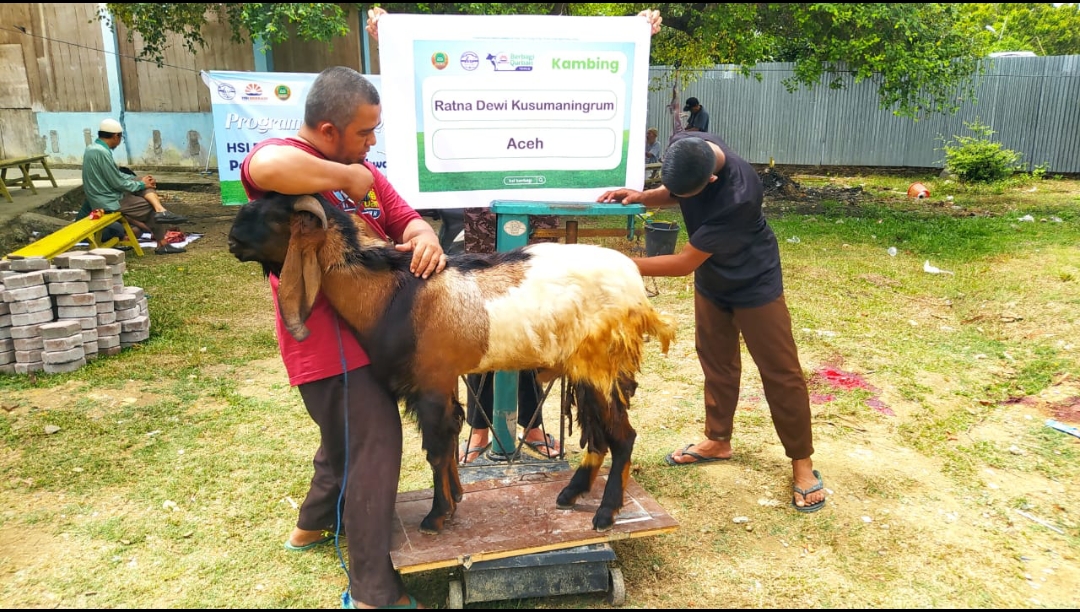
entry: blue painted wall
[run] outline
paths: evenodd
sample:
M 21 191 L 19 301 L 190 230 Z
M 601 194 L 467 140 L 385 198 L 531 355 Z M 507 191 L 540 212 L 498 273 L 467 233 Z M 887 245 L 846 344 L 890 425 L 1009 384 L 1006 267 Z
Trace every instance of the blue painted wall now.
M 125 112 L 118 51 L 115 32 L 102 19 L 101 28 L 104 51 L 111 60 L 105 63 L 106 73 L 111 103 L 111 113 L 71 112 L 43 112 L 35 113 L 41 145 L 40 150 L 49 155 L 51 163 L 81 165 L 84 150 L 97 136 L 98 126 L 103 119 L 111 118 L 119 121 L 124 128 L 124 138 L 114 154 L 117 163 L 135 169 L 148 166 L 166 166 L 202 169 L 207 163 L 216 168 L 216 158 L 211 141 L 213 134 L 213 119 L 211 113 L 172 112 Z
M 123 143 L 113 152 L 118 164 L 136 168 L 142 166 L 169 166 L 201 169 L 206 166 L 208 154 L 211 168 L 216 168 L 216 156 L 211 145 L 213 134 L 212 113 L 125 112 L 121 118 L 117 114 L 78 112 L 36 112 L 38 133 L 43 140 L 43 149 L 54 163 L 80 165 L 86 145 L 96 139 L 98 126 L 103 119 L 110 118 L 120 120 L 125 129 Z

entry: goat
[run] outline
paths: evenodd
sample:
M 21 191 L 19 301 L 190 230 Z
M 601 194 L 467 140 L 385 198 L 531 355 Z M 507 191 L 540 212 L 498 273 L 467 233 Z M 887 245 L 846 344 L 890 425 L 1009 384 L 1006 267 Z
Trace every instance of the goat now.
M 456 393 L 459 376 L 470 373 L 537 369 L 546 380 L 565 375 L 575 398 L 585 457 L 556 501 L 559 509 L 571 509 L 580 495 L 590 490 L 609 449 L 612 455 L 610 475 L 592 525 L 600 532 L 610 529 L 623 500 L 636 433 L 627 419 L 628 397 L 634 391 L 646 334 L 658 339 L 665 355 L 674 336 L 674 325 L 650 306 L 637 265 L 620 252 L 592 245 L 536 244 L 501 253 L 452 255 L 445 270 L 422 281 L 409 272 L 411 252 L 399 252 L 381 239 L 371 237 L 364 221 L 333 207 L 319 197 L 269 194 L 240 208 L 228 237 L 230 252 L 241 261 L 255 261 L 279 277 L 279 309 L 287 331 L 300 342 L 309 334 L 304 324 L 319 290 L 353 329 L 370 358 L 374 374 L 417 420 L 434 478 L 434 505 L 419 527 L 423 533 L 438 534 L 462 497 L 455 453 L 463 415 Z

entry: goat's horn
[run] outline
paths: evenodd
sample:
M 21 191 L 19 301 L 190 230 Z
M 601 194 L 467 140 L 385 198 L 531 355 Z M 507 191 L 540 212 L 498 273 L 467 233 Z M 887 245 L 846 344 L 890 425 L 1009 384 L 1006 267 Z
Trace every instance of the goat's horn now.
M 324 209 L 319 201 L 311 195 L 303 195 L 294 203 L 294 211 L 305 211 L 313 214 L 320 219 L 322 228 L 326 229 L 328 224 Z

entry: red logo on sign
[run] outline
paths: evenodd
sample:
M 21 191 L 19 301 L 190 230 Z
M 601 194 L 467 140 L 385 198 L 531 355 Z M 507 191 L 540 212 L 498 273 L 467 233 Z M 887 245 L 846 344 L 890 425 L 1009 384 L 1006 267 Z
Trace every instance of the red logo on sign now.
M 248 95 L 255 96 L 262 95 L 262 90 L 259 84 L 251 83 L 246 86 L 245 93 Z

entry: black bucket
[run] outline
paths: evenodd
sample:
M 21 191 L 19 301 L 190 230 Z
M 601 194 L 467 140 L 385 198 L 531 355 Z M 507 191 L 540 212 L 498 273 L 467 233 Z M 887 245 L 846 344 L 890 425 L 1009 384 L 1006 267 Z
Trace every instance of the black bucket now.
M 645 245 L 646 255 L 649 257 L 660 255 L 669 255 L 674 253 L 675 248 L 680 229 L 679 223 L 673 222 L 649 222 L 645 224 Z

